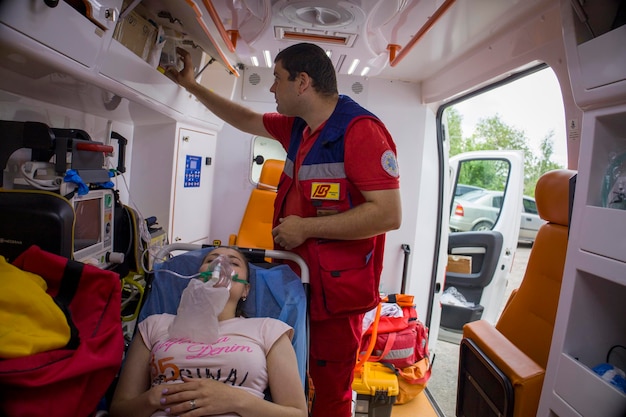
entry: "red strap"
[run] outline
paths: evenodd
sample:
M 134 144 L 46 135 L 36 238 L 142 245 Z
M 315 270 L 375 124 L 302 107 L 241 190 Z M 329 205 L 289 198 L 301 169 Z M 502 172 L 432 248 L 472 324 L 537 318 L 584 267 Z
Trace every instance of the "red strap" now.
M 368 360 L 373 362 L 377 362 L 384 358 L 391 350 L 392 347 L 395 342 L 397 334 L 396 332 L 390 332 L 392 333 L 388 333 L 388 337 L 382 352 L 379 356 L 370 356 Z

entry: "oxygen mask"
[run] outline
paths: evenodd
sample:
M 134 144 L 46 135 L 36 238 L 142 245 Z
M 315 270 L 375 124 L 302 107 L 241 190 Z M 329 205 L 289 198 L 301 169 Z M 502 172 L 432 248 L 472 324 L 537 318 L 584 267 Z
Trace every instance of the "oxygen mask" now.
M 218 288 L 225 288 L 230 289 L 233 281 L 236 282 L 247 284 L 247 281 L 238 278 L 238 275 L 235 271 L 228 257 L 224 255 L 220 255 L 209 264 L 207 271 L 201 272 L 198 278 L 211 287 Z

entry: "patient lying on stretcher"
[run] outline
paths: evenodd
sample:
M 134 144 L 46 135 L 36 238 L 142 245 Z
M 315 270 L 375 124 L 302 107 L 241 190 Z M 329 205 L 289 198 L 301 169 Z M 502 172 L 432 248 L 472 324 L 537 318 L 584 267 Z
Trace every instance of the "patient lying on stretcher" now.
M 208 278 L 207 270 L 225 259 L 231 264 L 221 265 L 222 271 L 230 267 L 235 274 L 227 279 L 215 277 L 218 273 L 214 269 L 210 282 L 192 281 L 183 293 L 178 315 L 160 314 L 150 316 L 137 325 L 139 331 L 130 346 L 110 408 L 110 416 L 242 416 L 303 417 L 307 415 L 307 407 L 294 350 L 290 341 L 292 329 L 281 321 L 270 318 L 245 318 L 240 316 L 238 306 L 248 293 L 249 268 L 244 255 L 234 248 L 220 247 L 210 252 L 202 262 L 200 278 Z M 214 306 L 225 302 L 223 309 L 213 314 L 208 304 L 204 318 L 189 315 L 203 297 Z M 193 327 L 202 330 L 189 337 L 182 336 L 181 329 L 193 334 Z M 264 400 L 264 392 L 269 386 L 272 402 Z

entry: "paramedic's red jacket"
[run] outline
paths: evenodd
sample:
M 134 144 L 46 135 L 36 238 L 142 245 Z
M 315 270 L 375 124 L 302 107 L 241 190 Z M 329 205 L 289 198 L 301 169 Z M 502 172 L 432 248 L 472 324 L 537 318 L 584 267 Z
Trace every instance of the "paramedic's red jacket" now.
M 381 121 L 347 96 L 340 96 L 336 109 L 327 121 L 313 133 L 302 119 L 271 113 L 264 115 L 265 128 L 287 149 L 287 160 L 279 184 L 274 213 L 274 226 L 278 225 L 278 219 L 290 215 L 305 217 L 330 215 L 342 212 L 366 202 L 359 189 L 369 191 L 399 188 L 395 143 Z M 363 313 L 375 307 L 379 301 L 378 290 L 383 261 L 385 234 L 359 240 L 334 240 L 310 239 L 292 251 L 303 257 L 310 269 L 311 291 L 310 315 L 312 320 L 321 320 L 339 316 Z

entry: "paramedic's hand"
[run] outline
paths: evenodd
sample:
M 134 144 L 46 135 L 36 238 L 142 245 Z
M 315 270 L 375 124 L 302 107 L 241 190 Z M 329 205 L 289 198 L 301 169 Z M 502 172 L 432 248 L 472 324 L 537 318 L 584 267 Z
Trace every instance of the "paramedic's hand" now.
M 212 379 L 204 378 L 191 378 L 183 376 L 182 378 L 184 382 L 179 384 L 169 384 L 163 391 L 161 405 L 169 415 L 176 416 L 194 415 L 195 416 L 218 415 L 232 413 L 237 404 L 241 398 L 242 391 Z
M 275 227 L 272 231 L 272 234 L 274 238 L 274 242 L 286 250 L 290 250 L 299 246 L 308 238 L 305 232 L 304 223 L 304 218 L 297 216 L 292 215 L 279 219 L 280 224 Z
M 197 83 L 194 77 L 194 71 L 193 64 L 191 56 L 188 51 L 182 48 L 178 47 L 176 49 L 177 53 L 180 57 L 184 64 L 184 68 L 180 72 L 173 66 L 168 67 L 165 74 L 174 81 L 184 88 L 187 89 L 191 87 Z

